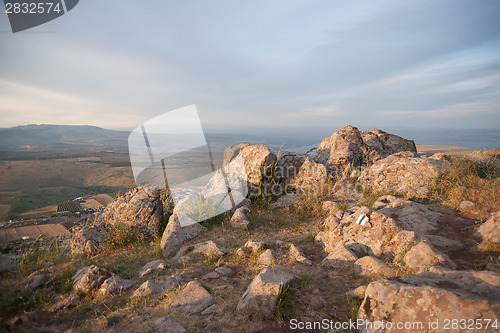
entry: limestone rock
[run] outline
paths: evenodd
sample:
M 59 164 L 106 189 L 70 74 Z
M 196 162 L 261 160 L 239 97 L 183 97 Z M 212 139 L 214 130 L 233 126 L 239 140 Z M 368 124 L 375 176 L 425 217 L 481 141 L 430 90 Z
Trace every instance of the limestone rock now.
M 118 276 L 112 276 L 104 281 L 100 287 L 98 291 L 99 294 L 105 295 L 120 294 L 125 291 L 131 288 L 135 285 L 135 281 L 127 280 L 122 278 Z
M 181 215 L 173 214 L 170 218 L 161 240 L 160 246 L 162 250 L 162 254 L 166 257 L 170 257 L 174 255 L 181 245 L 186 241 L 192 239 L 196 237 L 202 233 L 206 232 L 207 229 L 198 223 L 196 223 L 186 216 Z M 186 220 L 188 221 L 181 224 L 181 222 Z
M 417 155 L 417 150 L 415 144 L 413 140 L 408 140 L 393 134 L 387 133 L 383 131 L 377 129 L 373 129 L 369 131 L 365 131 L 361 132 L 361 135 L 365 144 L 372 150 L 376 151 L 380 157 L 380 158 L 384 158 L 390 155 L 401 152 L 409 151 Z
M 359 179 L 359 182 L 373 191 L 380 192 L 393 192 L 406 193 L 413 189 L 428 185 L 432 179 L 437 177 L 445 171 L 447 164 L 441 161 L 420 158 L 409 152 L 404 152 L 391 155 L 374 163 L 373 165 L 363 171 Z
M 85 266 L 80 268 L 75 274 L 72 278 L 73 290 L 75 293 L 82 294 L 87 294 L 100 287 L 104 282 L 106 280 L 111 277 L 111 273 L 105 269 L 93 265 L 91 266 Z
M 475 207 L 475 203 L 471 201 L 462 201 L 461 203 L 460 201 L 459 208 L 461 210 L 469 210 Z
M 58 295 L 55 299 L 56 303 L 55 303 L 48 308 L 48 311 L 53 312 L 77 306 L 81 299 L 79 295 L 77 294 L 65 294 L 61 295 Z
M 391 238 L 401 230 L 398 223 L 391 218 L 379 213 L 373 211 L 367 207 L 361 207 L 353 214 L 345 214 L 341 221 L 340 225 L 333 230 L 325 230 L 319 233 L 315 238 L 324 248 L 327 253 L 331 252 L 336 248 L 339 243 L 347 246 L 356 253 L 355 249 L 358 248 L 363 255 L 368 255 L 381 256 L 384 252 L 392 250 L 389 245 Z M 355 223 L 358 217 L 363 214 L 370 214 L 370 222 L 363 226 L 359 225 Z M 359 244 L 363 246 L 356 246 Z
M 444 318 L 466 318 L 474 321 L 479 318 L 496 320 L 500 315 L 500 275 L 489 272 L 463 271 L 437 271 L 427 272 L 417 275 L 409 275 L 393 281 L 381 280 L 370 283 L 367 288 L 364 300 L 360 307 L 357 318 L 372 322 L 381 321 L 396 323 L 401 322 L 422 322 L 424 326 L 429 322 L 440 321 L 439 330 L 422 327 L 427 332 L 442 332 Z M 362 332 L 379 332 L 375 328 L 357 327 Z M 398 332 L 416 332 L 415 328 L 398 330 Z
M 236 210 L 233 215 L 230 221 L 231 226 L 235 227 L 236 228 L 241 228 L 246 229 L 250 223 L 249 216 L 248 218 L 249 210 L 247 207 L 244 206 L 237 209 Z
M 290 262 L 293 263 L 297 262 L 306 265 L 312 265 L 312 261 L 306 258 L 301 248 L 296 246 L 292 244 L 291 243 L 289 252 Z
M 146 296 L 148 295 L 161 293 L 172 290 L 180 285 L 181 280 L 180 276 L 173 276 L 163 281 L 157 281 L 157 282 L 149 280 L 144 282 L 139 288 L 134 291 L 133 296 L 134 297 Z
M 360 276 L 383 277 L 388 277 L 388 278 L 396 276 L 395 271 L 385 263 L 379 259 L 371 256 L 366 256 L 359 259 L 354 263 L 354 271 L 356 275 Z
M 271 249 L 267 249 L 259 256 L 258 260 L 259 264 L 267 266 L 273 265 L 273 264 L 275 261 L 275 257 L 273 252 Z
M 414 231 L 419 235 L 427 234 L 437 230 L 437 223 L 442 216 L 442 214 L 432 211 L 426 206 L 422 204 L 411 202 L 400 205 L 393 207 L 390 205 L 385 208 L 379 210 L 378 213 L 395 218 L 402 227 L 406 230 Z
M 85 256 L 89 256 L 96 255 L 98 252 L 100 247 L 104 244 L 104 240 L 100 231 L 97 226 L 89 225 L 91 226 L 86 226 L 79 230 L 74 233 L 72 237 L 70 246 L 71 250 L 71 255 L 74 257 Z
M 247 309 L 251 309 L 259 312 L 266 316 L 270 316 L 273 312 L 275 305 L 277 299 L 281 288 L 291 284 L 297 280 L 297 276 L 280 270 L 276 268 L 267 267 L 258 274 L 251 283 L 241 298 L 237 306 L 237 310 L 239 311 Z
M 19 264 L 10 258 L 6 256 L 0 255 L 0 274 L 4 272 L 8 272 L 11 271 L 11 272 L 15 271 L 19 269 Z
M 500 243 L 500 210 L 491 214 L 490 218 L 484 223 L 480 226 L 474 236 L 478 241 L 487 242 Z
M 300 201 L 301 195 L 299 194 L 294 193 L 290 193 L 281 197 L 275 202 L 269 205 L 269 209 L 273 210 L 281 208 L 289 207 L 293 205 L 298 203 Z
M 225 266 L 221 266 L 216 268 L 215 267 L 214 271 L 223 276 L 227 277 L 231 277 L 235 275 L 235 274 L 234 270 L 229 267 Z
M 167 263 L 163 260 L 155 260 L 146 264 L 140 269 L 138 273 L 139 277 L 143 277 L 150 274 L 154 273 L 163 272 L 167 267 Z
M 156 188 L 148 186 L 140 186 L 130 190 L 124 195 L 111 202 L 106 208 L 101 216 L 106 224 L 111 224 L 122 223 L 132 227 L 136 227 L 148 230 L 151 235 L 155 235 L 159 231 L 163 215 L 163 204 L 160 197 L 160 192 Z
M 251 145 L 245 142 L 244 142 L 235 146 L 231 146 L 224 149 L 223 156 L 223 166 L 229 165 L 231 161 L 235 158 L 240 154 L 241 148 L 248 146 L 250 146 Z
M 187 285 L 177 296 L 171 304 L 170 306 L 180 311 L 192 314 L 200 313 L 209 307 L 214 304 L 214 298 L 199 282 L 195 281 L 190 281 Z
M 221 256 L 227 254 L 229 251 L 210 240 L 205 242 L 196 244 L 193 249 L 191 253 L 199 253 L 203 254 L 207 256 Z
M 321 261 L 320 266 L 325 267 L 337 269 L 341 269 L 347 267 L 352 266 L 354 262 L 358 259 L 356 255 L 351 251 L 344 246 L 340 244 L 330 252 L 326 258 Z
M 362 285 L 354 289 L 350 290 L 345 294 L 348 296 L 354 296 L 359 298 L 364 299 L 367 287 L 366 285 Z
M 48 272 L 43 271 L 45 272 L 36 272 L 32 274 L 28 277 L 28 280 L 24 288 L 25 289 L 32 290 L 32 291 L 39 288 L 47 286 L 52 280 L 52 279 L 48 273 Z
M 334 166 L 345 167 L 349 165 L 360 166 L 364 163 L 367 150 L 367 148 L 363 141 L 361 134 L 357 128 L 349 125 L 335 131 L 330 137 L 323 139 L 316 152 L 313 156 L 313 160 L 324 165 L 329 167 Z
M 277 163 L 276 172 L 275 176 L 276 176 L 277 181 L 283 184 L 288 184 L 296 177 L 306 158 L 306 154 L 303 154 L 284 151 L 279 154 Z
M 340 208 L 339 204 L 337 202 L 331 201 L 324 201 L 322 204 L 322 210 L 334 216 L 339 219 L 342 219 L 344 213 Z
M 488 263 L 485 267 L 486 270 L 500 274 L 500 264 L 492 263 Z
M 260 250 L 264 247 L 264 242 L 260 241 L 256 241 L 250 240 L 245 243 L 244 247 L 251 248 L 254 253 L 259 251 Z
M 460 241 L 455 240 L 440 236 L 436 235 L 426 235 L 427 238 L 435 247 L 440 248 L 444 250 L 451 251 L 457 251 L 462 250 L 466 248 L 465 244 Z
M 187 331 L 177 322 L 173 319 L 169 317 L 162 317 L 158 319 L 157 319 L 154 324 L 155 332 L 158 333 L 187 333 Z
M 327 189 L 328 183 L 327 185 L 328 179 L 327 170 L 325 165 L 311 161 L 307 156 L 305 160 L 297 174 L 289 183 L 295 187 L 302 189 L 306 193 L 324 193 Z
M 404 257 L 404 261 L 407 266 L 418 273 L 424 272 L 426 270 L 430 267 L 436 265 L 447 266 L 451 268 L 455 268 L 456 264 L 451 261 L 445 254 L 441 253 L 425 243 L 421 242 L 409 250 Z

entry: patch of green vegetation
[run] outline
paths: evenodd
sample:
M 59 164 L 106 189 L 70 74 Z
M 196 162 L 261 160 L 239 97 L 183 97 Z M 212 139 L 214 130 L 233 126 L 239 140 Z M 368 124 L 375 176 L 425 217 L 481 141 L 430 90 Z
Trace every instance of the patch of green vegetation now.
M 290 318 L 295 313 L 294 311 L 296 308 L 296 292 L 291 286 L 287 285 L 282 285 L 280 288 L 277 300 L 275 306 L 274 311 L 274 315 L 279 318 Z

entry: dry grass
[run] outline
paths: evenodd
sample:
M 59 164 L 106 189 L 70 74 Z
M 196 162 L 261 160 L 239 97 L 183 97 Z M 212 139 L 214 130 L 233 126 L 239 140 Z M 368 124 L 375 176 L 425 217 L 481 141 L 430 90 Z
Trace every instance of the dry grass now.
M 476 203 L 473 212 L 477 217 L 486 218 L 491 212 L 500 209 L 500 183 L 498 180 L 499 175 L 498 168 L 493 161 L 482 161 L 459 155 L 451 155 L 446 157 L 450 165 L 449 170 L 431 184 L 430 188 L 433 190 L 434 198 L 442 200 L 449 203 L 454 209 L 458 209 L 460 202 L 467 200 Z

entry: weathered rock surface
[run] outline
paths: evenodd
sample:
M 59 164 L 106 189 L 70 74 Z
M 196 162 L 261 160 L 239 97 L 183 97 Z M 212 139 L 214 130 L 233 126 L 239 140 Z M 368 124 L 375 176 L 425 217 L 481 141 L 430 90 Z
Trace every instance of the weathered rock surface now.
M 415 157 L 415 153 L 405 152 L 391 155 L 374 163 L 373 165 L 363 171 L 359 179 L 359 182 L 373 191 L 384 192 L 393 192 L 406 193 L 413 189 L 428 185 L 432 179 L 438 177 L 441 173 L 445 171 L 447 164 L 442 161 Z
M 270 266 L 274 264 L 275 260 L 275 256 L 272 250 L 271 249 L 267 249 L 259 256 L 258 260 L 259 264 L 267 266 Z
M 390 155 L 400 152 L 409 151 L 417 155 L 417 150 L 415 144 L 413 140 L 408 140 L 393 134 L 388 133 L 377 129 L 373 129 L 369 131 L 365 131 L 361 132 L 361 135 L 365 145 L 366 145 L 373 150 L 378 153 L 379 157 L 377 158 L 384 158 Z
M 163 260 L 155 260 L 146 264 L 140 269 L 138 273 L 139 277 L 143 277 L 150 274 L 162 272 L 167 268 L 167 263 Z
M 187 332 L 183 326 L 182 326 L 177 322 L 173 319 L 169 317 L 162 317 L 158 319 L 157 319 L 154 324 L 155 332 L 158 333 L 187 333 Z
M 209 307 L 214 304 L 214 298 L 199 282 L 195 281 L 190 281 L 186 286 L 177 296 L 171 304 L 170 306 L 180 311 L 192 314 L 200 313 Z
M 191 253 L 199 253 L 203 254 L 207 256 L 221 256 L 227 254 L 229 251 L 210 240 L 205 242 L 196 244 L 193 249 Z
M 340 209 L 340 205 L 336 202 L 332 201 L 324 201 L 322 204 L 322 210 L 334 216 L 339 219 L 342 219 L 344 212 Z
M 73 234 L 70 247 L 72 256 L 76 257 L 81 256 L 90 256 L 98 254 L 99 249 L 104 243 L 104 239 L 102 235 L 100 230 L 95 226 L 91 225 L 89 226 L 85 226 L 81 229 L 77 231 Z
M 392 205 L 390 204 L 384 208 L 379 210 L 378 213 L 395 218 L 402 227 L 406 230 L 415 231 L 418 235 L 422 235 L 430 233 L 438 229 L 437 223 L 442 216 L 442 214 L 432 211 L 426 206 L 422 204 L 411 202 L 406 203 L 402 200 L 396 200 L 397 206 Z
M 113 275 L 105 269 L 93 265 L 91 266 L 85 266 L 80 268 L 75 274 L 72 278 L 73 290 L 75 293 L 82 294 L 87 294 L 100 287 L 104 282 Z
M 301 195 L 299 194 L 294 193 L 290 193 L 281 197 L 275 202 L 269 205 L 269 209 L 273 210 L 281 208 L 289 207 L 296 204 L 300 201 Z
M 359 276 L 382 277 L 386 277 L 388 278 L 396 276 L 396 272 L 390 267 L 385 263 L 379 259 L 371 256 L 366 256 L 359 259 L 354 263 L 354 273 Z
M 290 262 L 293 263 L 298 263 L 306 265 L 312 265 L 312 261 L 306 258 L 301 248 L 296 246 L 292 243 L 290 246 L 289 254 Z
M 426 235 L 427 239 L 436 247 L 447 251 L 457 251 L 462 250 L 466 248 L 465 244 L 459 241 L 440 236 L 436 235 Z
M 241 228 L 246 229 L 250 223 L 250 220 L 248 216 L 250 210 L 246 207 L 244 206 L 237 209 L 236 210 L 233 215 L 230 221 L 231 226 L 235 227 L 236 228 Z
M 323 164 L 314 162 L 310 159 L 306 157 L 304 162 L 299 170 L 297 174 L 289 183 L 295 187 L 302 189 L 306 193 L 325 193 L 327 189 L 328 176 L 326 167 Z
M 410 275 L 393 281 L 381 280 L 370 283 L 367 288 L 364 300 L 358 313 L 358 319 L 368 320 L 372 322 L 382 321 L 395 323 L 399 322 L 408 323 L 421 322 L 426 325 L 429 321 L 433 322 L 439 320 L 439 330 L 424 326 L 423 330 L 427 332 L 442 332 L 444 325 L 443 319 L 464 318 L 473 320 L 480 319 L 490 319 L 494 320 L 500 316 L 500 275 L 489 272 L 461 271 L 434 270 L 417 275 Z M 374 328 L 358 327 L 361 332 L 380 332 Z M 399 332 L 416 332 L 415 328 L 397 330 Z M 454 332 L 464 332 L 467 331 L 458 329 Z
M 124 279 L 118 276 L 114 275 L 103 282 L 98 291 L 99 294 L 106 295 L 120 294 L 125 291 L 133 287 L 136 282 L 134 281 Z
M 361 254 L 379 256 L 387 251 L 391 251 L 390 241 L 400 230 L 398 223 L 391 218 L 379 213 L 373 211 L 367 207 L 361 207 L 353 214 L 345 214 L 340 223 L 334 230 L 325 230 L 319 233 L 315 238 L 324 248 L 327 253 L 331 252 L 340 244 L 344 245 L 354 252 L 361 252 Z M 363 214 L 370 214 L 370 223 L 366 225 L 362 226 L 355 223 L 358 217 Z
M 466 201 L 468 200 L 460 202 L 459 207 L 460 210 L 469 210 L 475 207 L 475 203 L 471 201 Z
M 181 281 L 180 276 L 173 276 L 163 281 L 152 281 L 150 280 L 146 281 L 133 292 L 133 297 L 148 296 L 146 295 L 156 294 L 171 290 L 179 286 Z
M 77 294 L 65 294 L 61 295 L 58 295 L 55 299 L 55 303 L 48 308 L 48 311 L 53 312 L 74 307 L 78 305 L 81 299 L 79 295 Z
M 19 264 L 10 258 L 2 255 L 1 257 L 0 255 L 0 274 L 4 272 L 11 272 L 15 271 L 19 269 Z
M 404 261 L 406 266 L 418 273 L 424 272 L 426 270 L 435 265 L 446 266 L 451 268 L 455 268 L 456 264 L 452 262 L 450 258 L 444 254 L 434 249 L 429 245 L 423 242 L 420 242 L 409 250 L 404 257 Z
M 358 259 L 356 255 L 351 251 L 341 244 L 339 244 L 330 252 L 326 258 L 321 261 L 320 266 L 325 267 L 337 269 L 341 269 L 347 267 L 352 266 L 357 259 Z
M 297 276 L 272 267 L 267 267 L 258 274 L 251 283 L 241 298 L 237 306 L 237 310 L 239 311 L 247 309 L 251 309 L 259 312 L 266 316 L 270 316 L 273 312 L 275 305 L 277 299 L 281 288 L 291 284 L 297 280 Z
M 289 184 L 291 180 L 296 177 L 306 158 L 307 155 L 284 151 L 280 153 L 278 158 L 276 171 L 275 176 L 278 182 L 285 184 Z
M 249 240 L 245 243 L 244 247 L 251 248 L 254 253 L 260 250 L 264 247 L 264 242 L 260 241 L 257 241 Z
M 192 239 L 196 237 L 202 233 L 206 232 L 207 229 L 198 223 L 196 223 L 186 216 L 181 215 L 173 214 L 170 218 L 161 240 L 160 246 L 162 250 L 162 254 L 166 257 L 170 257 L 173 256 L 183 243 L 188 240 Z M 181 221 L 187 219 L 191 220 L 191 223 L 181 223 Z
M 488 242 L 499 243 L 500 241 L 500 210 L 491 214 L 490 218 L 484 223 L 480 226 L 474 236 L 478 241 L 484 242 Z
M 46 270 L 41 272 L 35 272 L 31 274 L 28 278 L 28 280 L 24 288 L 30 290 L 34 291 L 33 290 L 47 286 L 52 280 L 52 279 Z
M 229 267 L 225 266 L 221 266 L 216 268 L 215 267 L 214 271 L 223 276 L 227 277 L 231 277 L 235 275 L 235 274 L 234 270 Z
M 148 230 L 151 235 L 155 235 L 159 230 L 163 216 L 163 204 L 161 200 L 159 191 L 155 188 L 147 186 L 140 186 L 130 190 L 124 195 L 111 202 L 106 208 L 101 216 L 106 224 L 117 224 L 121 223 L 130 226 Z

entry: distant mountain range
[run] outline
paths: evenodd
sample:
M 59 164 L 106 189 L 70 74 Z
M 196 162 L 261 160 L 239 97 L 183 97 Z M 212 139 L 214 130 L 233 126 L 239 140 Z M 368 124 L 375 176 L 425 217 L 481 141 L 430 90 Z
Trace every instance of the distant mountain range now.
M 129 132 L 109 130 L 94 126 L 50 125 L 43 124 L 39 125 L 27 125 L 0 129 L 0 151 L 54 151 L 69 150 L 127 152 L 127 140 Z

